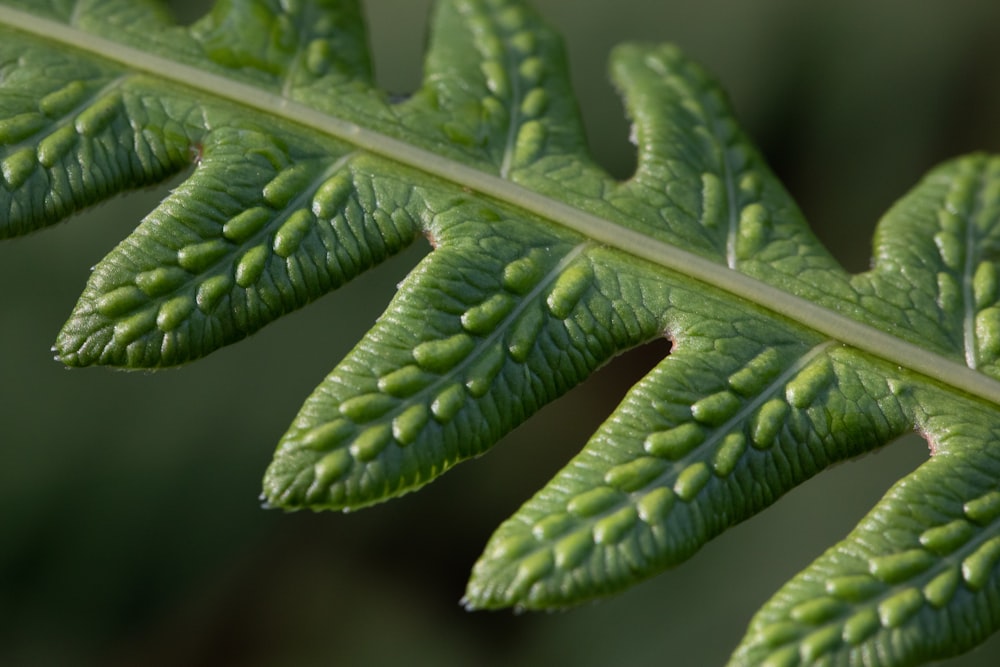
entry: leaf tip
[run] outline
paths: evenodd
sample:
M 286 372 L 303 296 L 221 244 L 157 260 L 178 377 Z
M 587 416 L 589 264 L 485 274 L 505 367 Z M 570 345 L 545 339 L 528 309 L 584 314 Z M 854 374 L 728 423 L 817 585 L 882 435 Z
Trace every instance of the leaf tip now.
M 274 509 L 275 507 L 268 499 L 265 493 L 261 492 L 258 497 L 261 509 L 265 510 Z

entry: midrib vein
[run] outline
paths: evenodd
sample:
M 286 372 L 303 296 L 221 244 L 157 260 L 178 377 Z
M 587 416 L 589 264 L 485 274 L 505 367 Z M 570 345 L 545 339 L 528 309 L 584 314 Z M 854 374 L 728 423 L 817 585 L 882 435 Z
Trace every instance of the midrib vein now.
M 490 174 L 482 172 L 388 136 L 326 114 L 273 93 L 87 33 L 62 24 L 7 7 L 0 7 L 0 24 L 89 53 L 137 71 L 246 106 L 348 142 L 364 150 L 513 205 L 607 245 L 732 294 L 840 342 L 1000 406 L 1000 382 L 942 356 L 697 255 L 690 253 Z
M 982 206 L 982 194 L 983 190 L 982 175 L 980 175 L 976 190 L 977 194 L 971 211 L 964 218 L 965 230 L 963 267 L 961 284 L 963 307 L 963 340 L 967 365 L 972 369 L 978 369 L 977 340 L 975 329 L 975 322 L 977 311 L 973 278 L 976 269 L 977 251 L 977 229 L 975 221 Z

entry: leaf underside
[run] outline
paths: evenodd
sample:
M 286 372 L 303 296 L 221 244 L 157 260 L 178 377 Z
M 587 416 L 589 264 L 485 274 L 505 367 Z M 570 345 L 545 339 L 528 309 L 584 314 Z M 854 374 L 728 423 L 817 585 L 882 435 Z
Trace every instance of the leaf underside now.
M 995 450 L 1000 346 L 1000 158 L 973 154 L 938 167 L 888 212 L 877 228 L 872 270 L 848 275 L 816 240 L 793 202 L 736 123 L 717 82 L 672 46 L 625 45 L 613 52 L 610 69 L 633 123 L 639 163 L 632 178 L 616 182 L 588 157 L 558 38 L 520 1 L 442 0 L 435 7 L 423 86 L 400 103 L 374 88 L 361 13 L 353 1 L 224 0 L 191 27 L 175 26 L 159 3 L 109 0 L 84 3 L 0 2 L 0 238 L 27 234 L 114 194 L 194 170 L 95 270 L 55 345 L 64 364 L 152 368 L 188 362 L 247 335 L 343 284 L 425 235 L 435 248 L 410 274 L 378 322 L 307 400 L 279 445 L 263 482 L 268 503 L 284 508 L 355 509 L 416 489 L 462 460 L 482 454 L 499 438 L 617 354 L 661 336 L 670 336 L 672 352 L 633 388 L 573 460 L 496 531 L 474 568 L 464 601 L 470 608 L 563 606 L 612 593 L 687 559 L 709 540 L 832 464 L 874 449 L 913 429 L 928 439 L 934 456 L 892 488 L 855 530 L 780 590 L 758 613 L 732 659 L 732 665 L 909 665 L 960 653 L 983 641 L 1000 623 L 1000 459 Z M 860 328 L 861 337 L 838 336 L 839 326 Z

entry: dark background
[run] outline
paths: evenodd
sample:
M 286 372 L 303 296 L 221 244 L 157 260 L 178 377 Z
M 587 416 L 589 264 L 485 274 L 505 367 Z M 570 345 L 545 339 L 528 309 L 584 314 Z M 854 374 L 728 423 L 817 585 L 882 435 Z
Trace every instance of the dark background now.
M 609 600 L 554 614 L 465 613 L 458 604 L 468 571 L 493 529 L 565 462 L 663 349 L 641 350 L 619 360 L 506 438 L 489 456 L 463 465 L 417 494 L 354 514 L 283 514 L 258 507 L 259 481 L 275 444 L 308 393 L 375 320 L 399 280 L 424 250 L 418 247 L 341 291 L 190 367 L 153 374 L 94 369 L 67 371 L 53 361 L 49 346 L 94 265 L 163 195 L 162 189 L 117 199 L 56 228 L 0 245 L 0 661 L 12 665 L 372 665 L 587 665 L 722 664 L 753 613 L 782 583 L 846 533 L 891 484 L 926 458 L 926 445 L 915 436 L 817 477 L 763 514 L 714 541 L 689 563 Z M 1000 96 L 995 41 L 1000 3 L 964 1 L 941 3 L 773 0 L 684 2 L 680 0 L 536 1 L 536 7 L 565 37 L 594 153 L 613 173 L 624 177 L 635 159 L 626 121 L 605 76 L 607 52 L 624 40 L 674 41 L 720 76 L 743 122 L 800 203 L 820 236 L 853 271 L 867 268 L 873 224 L 885 209 L 935 163 L 963 152 L 1000 149 Z M 417 87 L 428 2 L 379 0 L 368 4 L 379 83 L 396 93 Z M 997 665 L 1000 640 L 949 665 Z M 193 20 L 201 3 L 174 3 L 183 20 Z

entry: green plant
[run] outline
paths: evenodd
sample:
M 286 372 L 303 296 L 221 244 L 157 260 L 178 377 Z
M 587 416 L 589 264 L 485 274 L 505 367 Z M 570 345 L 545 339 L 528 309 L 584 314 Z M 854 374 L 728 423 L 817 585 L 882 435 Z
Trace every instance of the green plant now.
M 468 598 L 472 606 L 565 604 L 617 589 L 687 557 L 709 538 L 834 461 L 870 450 L 916 425 L 931 441 L 937 455 L 893 490 L 858 530 L 776 596 L 758 617 L 736 661 L 762 662 L 772 641 L 774 662 L 885 653 L 899 663 L 963 651 L 994 629 L 981 606 L 996 594 L 996 463 L 987 449 L 996 398 L 996 283 L 991 234 L 996 222 L 996 161 L 979 155 L 937 169 L 880 226 L 875 270 L 850 277 L 813 240 L 798 212 L 734 123 L 717 87 L 673 48 L 623 47 L 614 71 L 636 125 L 641 160 L 635 178 L 616 184 L 587 159 L 555 39 L 515 3 L 443 3 L 438 12 L 427 85 L 412 99 L 394 107 L 369 86 L 359 16 L 352 3 L 304 5 L 276 18 L 263 3 L 224 3 L 189 31 L 167 26 L 144 4 L 108 2 L 76 17 L 78 26 L 116 39 L 85 41 L 86 33 L 4 12 L 13 29 L 3 40 L 3 76 L 5 235 L 27 232 L 123 188 L 154 181 L 197 162 L 193 175 L 99 266 L 58 341 L 65 362 L 150 367 L 183 362 L 237 339 L 345 281 L 425 233 L 437 248 L 405 282 L 386 315 L 310 399 L 280 446 L 265 483 L 270 501 L 283 506 L 358 507 L 416 487 L 461 459 L 482 452 L 504 432 L 618 352 L 670 332 L 676 351 L 635 388 L 571 466 L 499 530 L 475 571 Z

